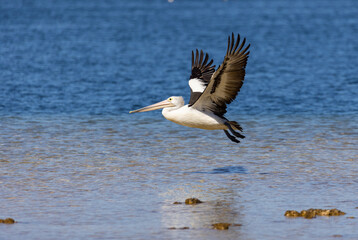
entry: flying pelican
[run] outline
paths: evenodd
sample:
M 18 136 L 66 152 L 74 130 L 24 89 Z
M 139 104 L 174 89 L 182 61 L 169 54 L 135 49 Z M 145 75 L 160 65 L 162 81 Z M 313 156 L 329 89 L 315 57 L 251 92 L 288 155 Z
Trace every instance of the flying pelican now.
M 237 131 L 243 132 L 242 128 L 236 121 L 230 121 L 223 116 L 226 112 L 227 104 L 229 104 L 235 99 L 243 84 L 249 51 L 250 43 L 244 48 L 246 40 L 245 37 L 240 45 L 240 34 L 238 34 L 236 44 L 233 32 L 230 40 L 228 37 L 228 45 L 226 54 L 222 64 L 215 70 L 215 65 L 211 67 L 213 60 L 209 61 L 209 55 L 201 50 L 200 53 L 196 48 L 196 55 L 192 50 L 192 60 L 191 75 L 189 81 L 189 85 L 191 89 L 191 94 L 189 104 L 185 105 L 183 97 L 179 96 L 172 96 L 165 100 L 146 107 L 131 111 L 130 113 L 150 111 L 163 108 L 162 115 L 167 119 L 173 122 L 184 126 L 209 130 L 223 130 L 228 138 L 235 143 L 241 142 L 237 138 L 244 138 L 246 137 Z

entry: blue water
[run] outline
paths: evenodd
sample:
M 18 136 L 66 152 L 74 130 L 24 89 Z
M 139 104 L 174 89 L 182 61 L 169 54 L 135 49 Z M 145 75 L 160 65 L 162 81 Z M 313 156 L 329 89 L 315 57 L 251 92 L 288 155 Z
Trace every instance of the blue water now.
M 229 1 L 142 1 L 0 1 L 0 193 L 1 199 L 0 218 L 12 217 L 19 222 L 14 225 L 0 225 L 0 239 L 284 239 L 303 239 L 358 238 L 358 191 L 358 28 L 358 2 L 354 0 L 330 1 Z M 241 34 L 252 45 L 245 82 L 236 100 L 229 106 L 227 118 L 241 122 L 247 138 L 239 145 L 231 143 L 222 132 L 186 128 L 164 120 L 159 111 L 128 115 L 130 110 L 151 104 L 173 95 L 181 95 L 188 101 L 190 92 L 187 82 L 190 75 L 191 51 L 197 48 L 208 52 L 218 66 L 226 53 L 227 36 L 233 32 Z M 348 214 L 337 218 L 287 219 L 282 215 L 289 209 L 301 210 L 311 208 L 339 208 Z M 198 197 L 206 203 L 197 206 L 173 205 L 175 201 L 183 201 L 189 197 Z M 226 222 L 241 224 L 226 231 L 211 230 L 211 223 Z M 189 227 L 189 230 L 168 230 L 172 227 Z
M 75 4 L 71 1 L 42 1 L 1 3 L 0 25 L 1 107 L 0 115 L 68 114 L 75 115 L 121 115 L 133 108 L 174 95 L 182 95 L 188 100 L 189 91 L 187 80 L 190 75 L 191 51 L 196 48 L 205 50 L 214 58 L 216 66 L 220 64 L 226 51 L 227 36 L 232 32 L 239 33 L 251 43 L 251 54 L 247 70 L 246 81 L 236 103 L 230 106 L 232 111 L 242 114 L 256 114 L 260 113 L 275 114 L 356 114 L 358 110 L 357 86 L 358 82 L 357 54 L 358 50 L 357 23 L 358 3 L 352 1 L 302 1 L 291 3 L 284 1 L 227 1 L 212 1 L 205 3 L 197 1 L 178 1 L 172 4 L 162 1 L 108 1 L 89 4 L 84 1 Z

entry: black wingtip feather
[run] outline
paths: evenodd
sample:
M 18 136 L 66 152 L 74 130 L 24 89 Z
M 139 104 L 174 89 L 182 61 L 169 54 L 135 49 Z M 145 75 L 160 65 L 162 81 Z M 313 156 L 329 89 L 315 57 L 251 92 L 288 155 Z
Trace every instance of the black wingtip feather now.
M 195 53 L 195 57 L 193 50 L 192 53 L 192 72 L 190 78 L 190 79 L 195 78 L 197 78 L 202 79 L 205 84 L 208 84 L 212 75 L 215 71 L 215 66 L 211 66 L 213 62 L 212 58 L 208 63 L 209 58 L 209 54 L 205 53 L 201 50 L 196 49 Z
M 206 64 L 209 58 L 208 54 L 206 52 L 204 62 L 201 64 L 204 66 L 206 66 Z
M 239 44 L 240 40 L 240 35 L 238 34 L 234 49 L 233 50 L 232 52 L 236 52 L 236 50 Z

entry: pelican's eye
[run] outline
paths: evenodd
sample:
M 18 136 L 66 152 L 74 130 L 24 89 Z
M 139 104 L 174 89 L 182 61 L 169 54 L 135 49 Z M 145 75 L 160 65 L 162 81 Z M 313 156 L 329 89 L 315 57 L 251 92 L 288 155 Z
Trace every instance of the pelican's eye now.
M 167 100 L 172 101 L 173 99 L 171 97 Z

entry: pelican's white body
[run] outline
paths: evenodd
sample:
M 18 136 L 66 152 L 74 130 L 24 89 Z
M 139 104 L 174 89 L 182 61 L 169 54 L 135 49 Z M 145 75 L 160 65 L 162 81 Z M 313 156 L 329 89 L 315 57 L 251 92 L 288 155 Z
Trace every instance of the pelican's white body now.
M 203 112 L 191 107 L 187 105 L 178 108 L 174 107 L 170 107 L 162 109 L 162 114 L 166 119 L 178 124 L 189 127 L 210 130 L 220 130 L 227 129 L 227 126 L 224 125 L 225 120 L 216 115 L 211 112 Z

